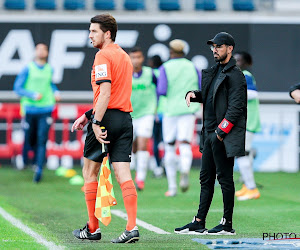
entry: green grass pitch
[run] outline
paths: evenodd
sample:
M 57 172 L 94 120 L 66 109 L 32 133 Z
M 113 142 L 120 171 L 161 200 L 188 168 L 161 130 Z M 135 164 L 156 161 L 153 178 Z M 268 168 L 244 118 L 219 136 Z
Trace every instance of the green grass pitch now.
M 48 240 L 58 245 L 64 246 L 68 249 L 97 249 L 101 248 L 110 249 L 128 248 L 145 249 L 208 249 L 205 247 L 191 240 L 196 237 L 209 238 L 208 236 L 178 235 L 173 233 L 174 228 L 188 223 L 196 213 L 198 207 L 200 187 L 199 182 L 199 169 L 193 169 L 190 176 L 191 183 L 190 190 L 184 194 L 180 192 L 176 197 L 170 198 L 163 197 L 167 187 L 166 178 L 158 179 L 153 178 L 149 171 L 144 191 L 138 193 L 138 218 L 153 225 L 171 233 L 170 235 L 159 235 L 140 227 L 140 241 L 134 245 L 111 245 L 110 240 L 120 235 L 126 224 L 125 220 L 113 215 L 111 224 L 107 227 L 101 225 L 102 239 L 98 242 L 83 242 L 76 239 L 72 236 L 72 230 L 82 227 L 87 222 L 87 213 L 85 205 L 84 195 L 79 186 L 71 186 L 66 178 L 55 176 L 53 171 L 46 170 L 43 181 L 39 184 L 32 183 L 32 170 L 17 171 L 9 167 L 1 167 L 0 172 L 0 206 L 15 217 Z M 263 233 L 293 232 L 300 233 L 300 173 L 293 174 L 283 173 L 255 173 L 256 181 L 264 186 L 261 190 L 261 198 L 257 200 L 235 202 L 233 226 L 237 232 L 236 238 L 262 238 Z M 35 242 L 35 240 L 10 224 L 0 216 L 0 249 L 45 249 L 45 247 Z M 218 224 L 222 216 L 222 197 L 220 187 L 216 186 L 213 202 L 207 220 L 207 227 L 211 228 Z M 120 188 L 113 178 L 118 205 L 114 208 L 125 211 Z M 236 189 L 240 188 L 242 184 L 238 183 Z M 239 175 L 235 173 L 236 181 Z M 75 169 L 80 172 L 79 168 Z

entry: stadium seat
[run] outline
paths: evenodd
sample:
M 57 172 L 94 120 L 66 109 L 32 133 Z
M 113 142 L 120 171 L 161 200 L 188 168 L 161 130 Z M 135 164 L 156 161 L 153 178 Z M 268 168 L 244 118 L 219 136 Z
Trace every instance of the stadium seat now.
M 233 9 L 239 11 L 251 11 L 255 10 L 255 8 L 254 1 L 252 0 L 233 0 L 232 5 L 233 3 Z
M 52 10 L 56 9 L 56 0 L 35 0 L 35 8 L 38 9 Z
M 180 10 L 180 7 L 179 0 L 160 0 L 159 5 L 160 10 L 166 11 L 179 10 Z
M 195 9 L 198 10 L 216 10 L 216 0 L 196 0 L 195 5 Z
M 19 10 L 24 10 L 26 6 L 25 1 L 26 0 L 5 0 L 4 5 L 4 6 L 6 9 Z
M 124 8 L 127 10 L 144 10 L 145 8 L 145 4 L 144 0 L 125 0 L 124 3 Z
M 94 8 L 98 10 L 114 10 L 115 8 L 115 1 L 113 0 L 95 0 L 94 3 Z
M 69 10 L 73 10 L 84 9 L 85 7 L 85 0 L 64 0 L 64 9 Z

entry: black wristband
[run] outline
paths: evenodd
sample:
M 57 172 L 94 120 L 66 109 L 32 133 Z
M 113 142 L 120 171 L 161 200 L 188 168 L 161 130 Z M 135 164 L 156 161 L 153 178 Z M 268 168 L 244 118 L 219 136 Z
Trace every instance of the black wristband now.
M 93 109 L 88 110 L 86 113 L 85 111 L 85 115 L 88 119 L 89 120 L 90 120 L 93 112 Z
M 187 95 L 192 92 L 194 91 L 188 91 L 185 96 L 185 100 L 187 96 Z
M 97 125 L 100 126 L 101 126 L 101 122 L 97 120 L 94 118 L 92 119 L 92 123 Z

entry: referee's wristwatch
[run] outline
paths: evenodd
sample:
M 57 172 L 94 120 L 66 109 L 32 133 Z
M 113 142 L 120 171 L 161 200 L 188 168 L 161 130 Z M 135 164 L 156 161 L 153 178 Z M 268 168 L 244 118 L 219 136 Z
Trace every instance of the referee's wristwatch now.
M 97 125 L 101 126 L 101 122 L 97 120 L 94 118 L 92 119 L 92 123 Z

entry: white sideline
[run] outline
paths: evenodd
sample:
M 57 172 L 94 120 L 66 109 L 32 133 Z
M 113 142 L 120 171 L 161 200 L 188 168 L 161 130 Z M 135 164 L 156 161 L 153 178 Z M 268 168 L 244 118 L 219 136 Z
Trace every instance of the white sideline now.
M 136 219 L 136 223 L 137 225 L 142 227 L 150 231 L 154 232 L 158 234 L 170 234 L 170 233 L 163 230 L 150 224 L 138 219 Z M 127 220 L 127 214 L 123 212 L 120 210 L 111 210 L 111 212 L 112 214 L 117 216 L 123 219 Z
M 61 246 L 57 246 L 55 243 L 48 241 L 40 235 L 39 234 L 35 232 L 27 226 L 23 224 L 20 220 L 17 219 L 7 212 L 1 207 L 0 208 L 0 214 L 2 217 L 13 225 L 21 230 L 33 238 L 39 243 L 43 245 L 49 249 L 53 250 L 59 249 L 63 249 L 65 248 Z

